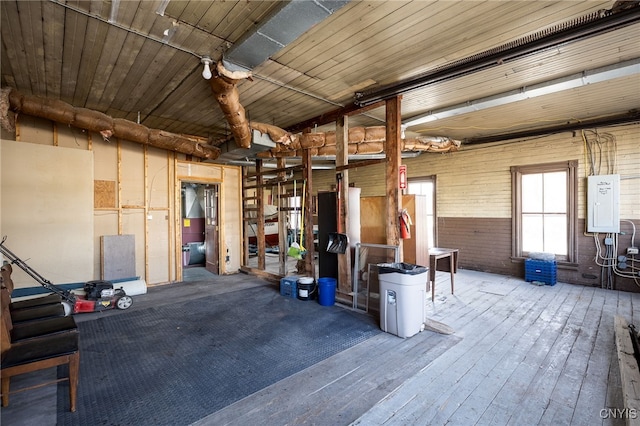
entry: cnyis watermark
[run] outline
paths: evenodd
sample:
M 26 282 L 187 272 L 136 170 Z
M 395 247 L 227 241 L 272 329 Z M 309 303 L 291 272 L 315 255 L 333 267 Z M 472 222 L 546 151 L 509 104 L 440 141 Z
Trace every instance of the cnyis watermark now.
M 635 419 L 639 418 L 638 414 L 638 410 L 634 408 L 602 408 L 599 413 L 601 419 Z

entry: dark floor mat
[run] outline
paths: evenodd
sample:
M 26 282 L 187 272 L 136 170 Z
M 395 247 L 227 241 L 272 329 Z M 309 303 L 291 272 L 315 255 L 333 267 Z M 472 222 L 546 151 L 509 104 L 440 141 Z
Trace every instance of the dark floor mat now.
M 79 323 L 81 352 L 80 380 L 76 413 L 68 413 L 68 384 L 60 383 L 58 390 L 58 425 L 186 425 L 293 374 L 380 333 L 375 319 L 334 306 L 324 307 L 315 302 L 286 298 L 270 287 L 259 287 L 106 317 Z

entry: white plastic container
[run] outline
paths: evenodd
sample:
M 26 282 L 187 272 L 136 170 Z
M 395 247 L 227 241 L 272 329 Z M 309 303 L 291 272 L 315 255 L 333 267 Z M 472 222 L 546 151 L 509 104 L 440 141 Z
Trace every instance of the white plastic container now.
M 427 274 L 429 268 L 403 263 L 379 264 L 380 302 L 380 325 L 382 330 L 402 338 L 411 337 L 424 329 L 424 323 L 426 314 L 425 309 Z

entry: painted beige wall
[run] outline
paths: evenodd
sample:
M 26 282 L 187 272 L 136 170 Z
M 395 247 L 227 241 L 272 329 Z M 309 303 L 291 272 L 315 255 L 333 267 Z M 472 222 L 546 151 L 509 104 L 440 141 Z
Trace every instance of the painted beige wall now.
M 59 158 L 53 164 L 66 165 L 78 156 L 90 158 L 90 175 L 73 173 L 78 167 L 66 167 L 70 174 L 89 189 L 89 195 L 79 198 L 75 192 L 59 193 L 55 188 L 51 191 L 62 204 L 71 205 L 77 202 L 90 212 L 91 226 L 79 232 L 83 242 L 83 257 L 64 256 L 80 274 L 72 281 L 61 276 L 52 281 L 56 283 L 81 282 L 100 278 L 100 236 L 134 234 L 136 243 L 136 273 L 150 285 L 175 281 L 181 278 L 180 213 L 180 179 L 185 178 L 195 181 L 221 183 L 221 222 L 225 225 L 221 231 L 220 272 L 226 274 L 238 272 L 241 260 L 241 168 L 210 163 L 188 162 L 184 155 L 117 139 L 105 140 L 98 134 L 86 132 L 72 127 L 58 125 L 47 120 L 21 115 L 18 121 L 16 133 L 12 134 L 2 131 L 2 140 L 19 140 L 22 147 L 40 147 Z M 94 207 L 94 179 L 113 183 L 115 190 L 113 206 Z M 6 201 L 2 206 L 1 222 L 6 224 L 13 217 L 21 217 Z M 72 226 L 77 220 L 73 214 L 67 214 L 68 226 Z M 59 256 L 60 251 L 49 247 L 48 257 Z M 44 174 L 58 172 L 57 167 L 45 169 Z M 27 156 L 20 156 L 27 164 L 33 160 Z M 32 282 L 17 286 L 29 287 L 35 284 Z M 83 268 L 77 268 L 82 259 Z M 30 250 L 29 257 L 35 257 Z M 4 188 L 5 179 L 1 183 Z
M 579 160 L 579 218 L 586 218 L 586 176 L 584 143 L 581 132 L 565 133 L 521 141 L 513 141 L 473 146 L 463 146 L 462 150 L 452 153 L 425 153 L 415 158 L 404 159 L 401 163 L 407 165 L 408 177 L 413 178 L 437 175 L 437 215 L 443 217 L 511 218 L 511 181 L 510 166 L 549 163 L 567 160 Z M 615 137 L 617 147 L 616 170 L 621 176 L 621 219 L 640 219 L 640 125 L 633 125 L 598 130 L 602 133 L 609 133 Z M 362 189 L 361 197 L 385 195 L 385 174 L 384 163 L 349 170 L 349 182 Z M 314 172 L 314 191 L 329 190 L 335 183 L 335 170 Z
M 2 216 L 0 222 L 0 235 L 7 236 L 5 246 L 43 277 L 55 283 L 76 283 L 93 279 L 93 260 L 94 242 L 92 238 L 93 222 L 93 152 L 36 144 L 2 140 L 0 144 L 2 163 L 0 178 Z M 13 280 L 17 288 L 39 286 L 36 281 L 18 268 L 14 267 Z

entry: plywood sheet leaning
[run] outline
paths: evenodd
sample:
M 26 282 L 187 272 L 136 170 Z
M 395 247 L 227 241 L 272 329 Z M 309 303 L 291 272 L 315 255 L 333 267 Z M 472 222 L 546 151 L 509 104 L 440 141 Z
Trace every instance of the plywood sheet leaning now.
M 134 235 L 105 235 L 100 237 L 101 245 L 101 280 L 112 280 L 132 278 L 136 276 L 135 263 L 135 240 Z

